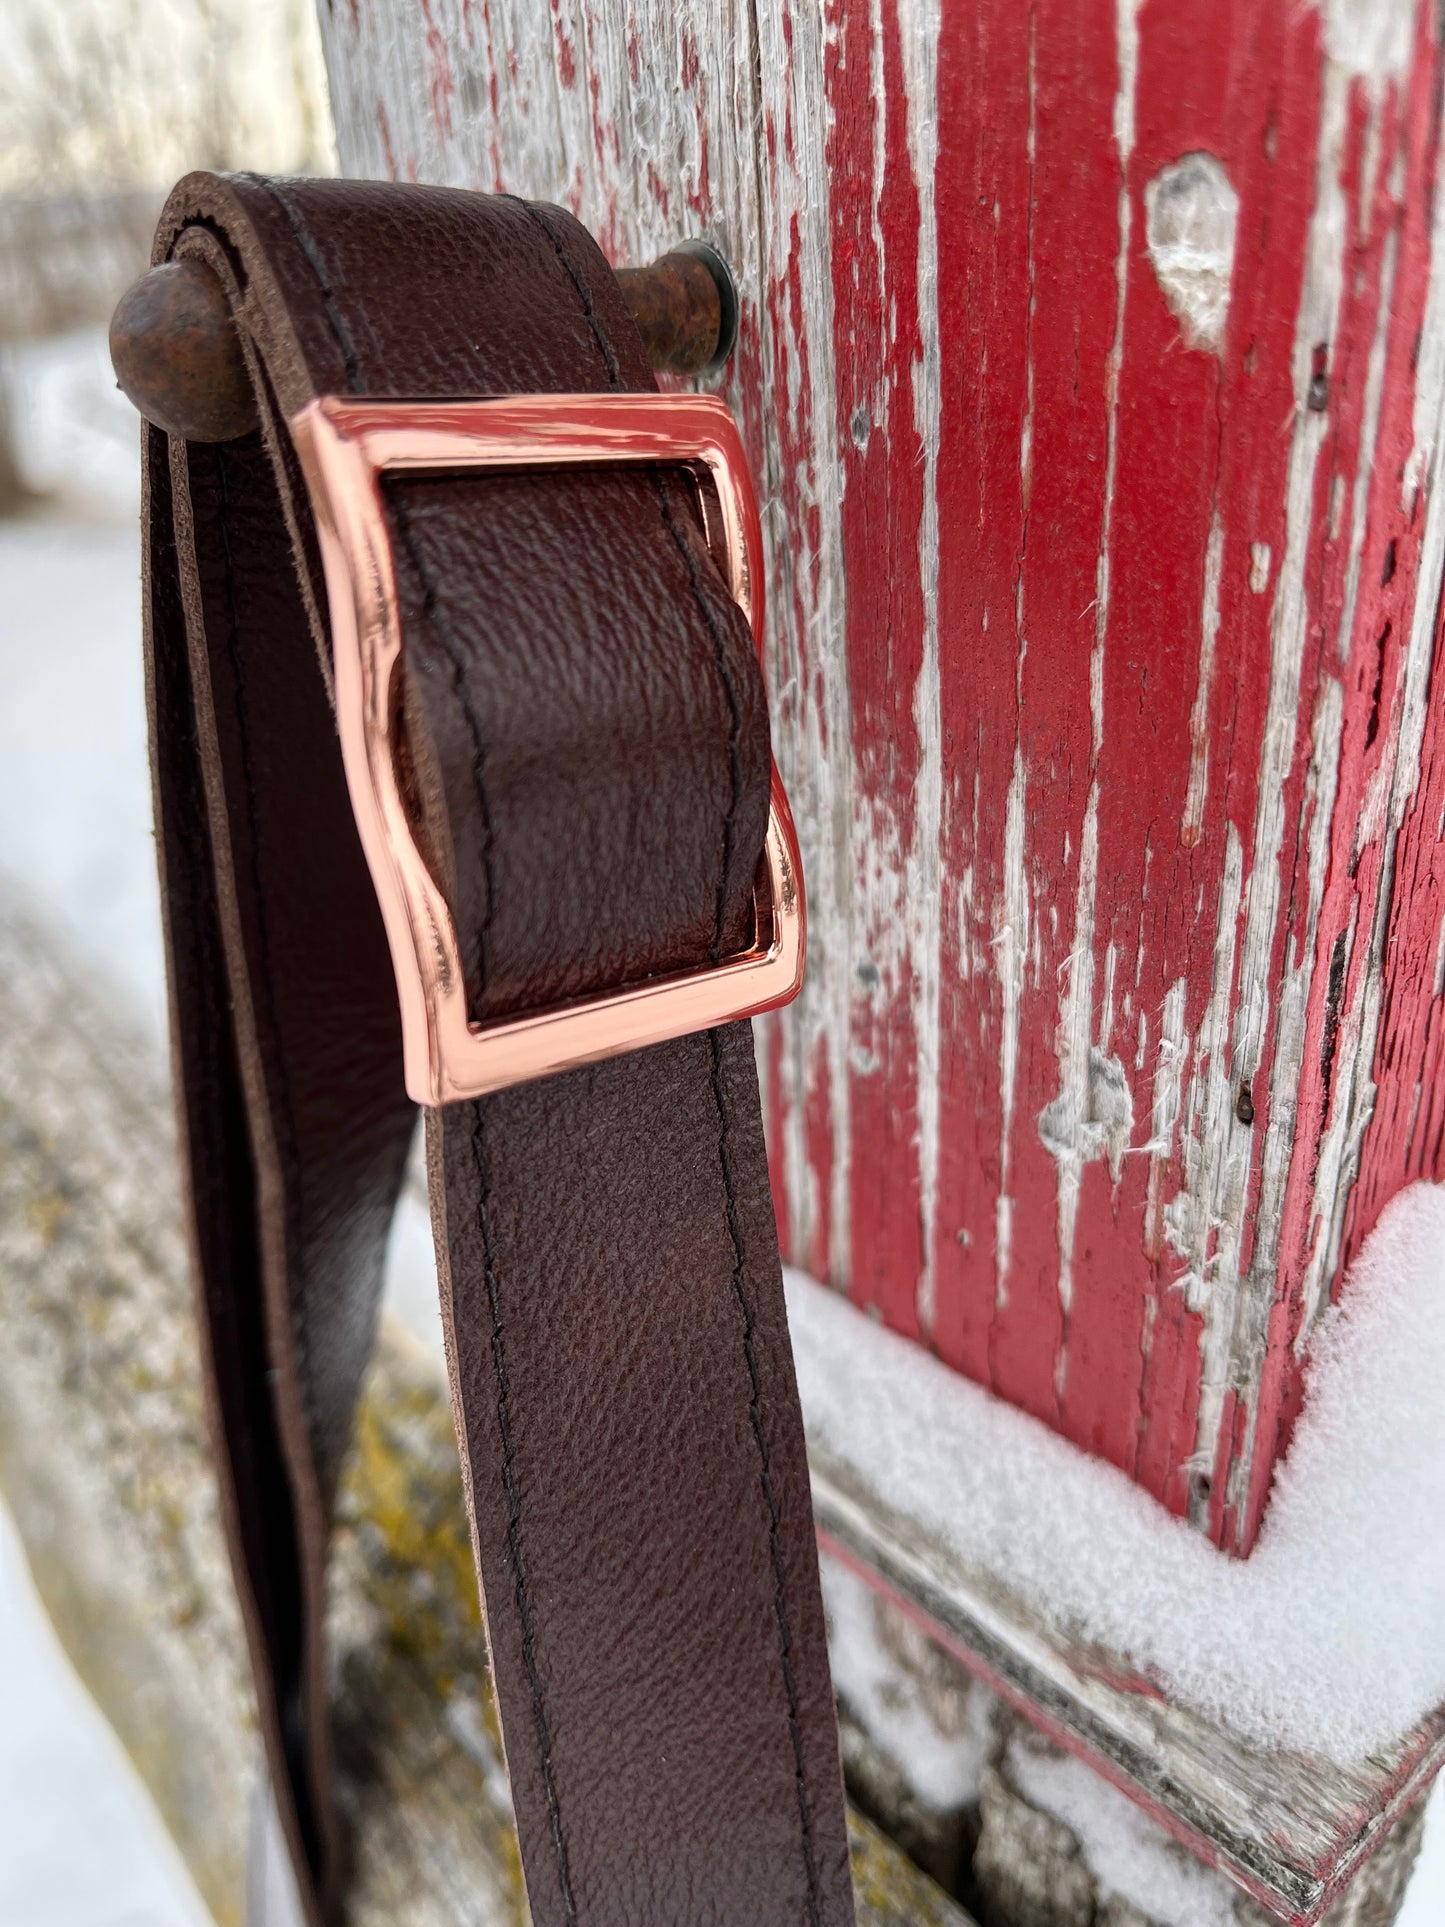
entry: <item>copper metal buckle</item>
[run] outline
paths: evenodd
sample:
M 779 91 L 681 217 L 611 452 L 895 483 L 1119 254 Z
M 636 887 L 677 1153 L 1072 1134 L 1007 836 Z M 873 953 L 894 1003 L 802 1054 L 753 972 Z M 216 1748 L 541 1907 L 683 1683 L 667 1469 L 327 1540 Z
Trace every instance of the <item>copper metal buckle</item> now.
M 431 471 L 659 462 L 706 469 L 715 484 L 731 587 L 761 649 L 763 606 L 761 532 L 756 499 L 736 422 L 717 398 L 692 395 L 518 395 L 457 403 L 371 402 L 325 396 L 290 419 L 318 531 L 331 617 L 337 721 L 351 802 L 388 934 L 400 1001 L 407 1092 L 427 1106 L 464 1099 L 783 1005 L 798 993 L 804 966 L 805 911 L 797 835 L 775 766 L 765 850 L 755 888 L 756 932 L 752 948 L 718 963 L 478 1027 L 468 1020 L 459 942 L 448 905 L 418 849 L 402 798 L 394 752 L 395 677 L 403 650 L 394 560 L 379 486 L 383 471 Z

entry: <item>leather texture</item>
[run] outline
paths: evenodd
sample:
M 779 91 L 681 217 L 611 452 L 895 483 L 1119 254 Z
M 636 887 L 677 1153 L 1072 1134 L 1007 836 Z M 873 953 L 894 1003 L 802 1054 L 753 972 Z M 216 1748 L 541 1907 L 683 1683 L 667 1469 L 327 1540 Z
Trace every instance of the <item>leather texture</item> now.
M 329 702 L 330 648 L 315 538 L 285 421 L 321 393 L 436 399 L 509 392 L 650 389 L 653 378 L 616 283 L 590 236 L 561 209 L 407 185 L 190 175 L 170 196 L 154 259 L 199 254 L 226 283 L 260 407 L 261 431 L 225 445 L 146 442 L 146 622 L 158 833 L 169 950 L 174 1050 L 205 1362 L 227 1524 L 279 1820 L 309 1927 L 338 1918 L 347 1854 L 333 1789 L 323 1635 L 327 1526 L 375 1324 L 384 1245 L 416 1116 L 403 1091 L 395 989 L 378 911 L 351 816 Z M 427 1115 L 428 1158 L 453 1403 L 530 1906 L 539 1927 L 852 1922 L 847 1841 L 807 1477 L 748 1025 L 740 1023 Z M 473 1014 L 487 1018 L 718 958 L 746 942 L 769 797 L 768 715 L 753 643 L 707 548 L 690 480 L 661 469 L 406 478 L 384 488 L 406 638 L 401 703 L 420 837 L 458 922 Z

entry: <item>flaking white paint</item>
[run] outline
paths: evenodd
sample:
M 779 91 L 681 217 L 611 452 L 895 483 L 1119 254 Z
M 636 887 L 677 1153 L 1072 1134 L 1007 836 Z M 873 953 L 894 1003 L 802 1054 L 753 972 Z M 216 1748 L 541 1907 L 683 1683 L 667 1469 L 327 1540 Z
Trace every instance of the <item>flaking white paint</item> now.
M 1383 975 L 1398 830 L 1418 782 L 1434 635 L 1435 596 L 1424 592 L 1416 598 L 1396 711 L 1381 730 L 1394 754 L 1383 754 L 1365 798 L 1357 833 L 1380 840 L 1382 875 L 1365 958 L 1354 956 L 1361 939 L 1354 902 L 1343 938 L 1346 999 L 1331 1021 L 1332 1070 L 1330 1102 L 1315 1161 L 1309 1244 L 1296 1346 L 1301 1356 L 1327 1301 L 1338 1264 L 1348 1203 L 1374 1101 L 1373 1065 L 1382 1007 Z M 1305 926 L 1290 955 L 1281 994 L 1271 1101 L 1271 1132 L 1266 1142 L 1257 1239 L 1236 1345 L 1235 1378 L 1245 1393 L 1257 1380 L 1278 1257 L 1278 1203 L 1287 1172 L 1284 1143 L 1274 1143 L 1276 1127 L 1292 1141 L 1296 1122 L 1295 1106 L 1311 983 L 1332 968 L 1332 955 L 1320 955 L 1318 937 L 1343 736 L 1343 693 L 1333 678 L 1325 679 L 1316 705 L 1307 797 L 1311 810 Z M 1369 487 L 1374 459 L 1394 263 L 1393 245 L 1384 260 L 1381 308 L 1371 348 L 1360 456 L 1354 481 L 1357 501 Z M 1419 581 L 1438 584 L 1445 561 L 1445 529 L 1434 462 L 1443 394 L 1438 387 L 1433 397 L 1435 429 L 1425 428 L 1432 449 Z M 1333 60 L 1328 70 L 1321 148 L 1338 170 L 1342 157 L 1341 125 L 1350 80 L 1361 75 L 1359 65 Z M 1258 1407 L 1246 1396 L 1245 1437 L 1232 1475 L 1230 1497 L 1238 1500 L 1246 1488 L 1255 1448 Z M 1364 546 L 1365 523 L 1358 510 L 1352 518 L 1348 621 L 1353 628 L 1354 597 Z M 1437 191 L 1430 294 L 1440 301 L 1440 215 Z M 1421 446 L 1421 394 L 1427 371 L 1422 359 L 1416 387 L 1417 454 Z M 1368 102 L 1371 122 L 1381 119 L 1385 105 L 1375 87 Z M 1341 660 L 1349 655 L 1351 637 L 1342 624 L 1334 652 Z M 1296 366 L 1304 359 L 1297 339 Z
M 1362 78 L 1378 85 L 1403 73 L 1408 64 L 1418 12 L 1411 0 L 1324 0 L 1323 8 L 1326 46 L 1330 57 L 1348 76 Z
M 914 791 L 913 835 L 908 864 L 910 904 L 915 933 L 912 979 L 917 1060 L 921 1266 L 916 1300 L 920 1327 L 928 1335 L 934 1322 L 940 1110 L 940 1021 L 943 884 L 943 770 L 938 619 L 939 527 L 937 472 L 941 393 L 937 222 L 934 185 L 938 155 L 937 56 L 941 0 L 901 0 L 900 15 L 909 121 L 909 147 L 920 212 L 917 271 L 919 350 L 913 365 L 913 416 L 923 455 L 923 508 L 918 537 L 918 562 L 923 611 L 922 659 L 915 686 L 913 710 L 919 765 Z
M 793 1157 L 786 1174 L 794 1248 L 811 1250 L 821 1201 L 809 1187 L 803 1116 L 808 1092 L 826 1063 L 832 1157 L 827 1204 L 829 1266 L 839 1282 L 850 1276 L 850 1183 L 853 1157 L 849 1051 L 856 975 L 852 888 L 855 816 L 851 705 L 841 639 L 845 617 L 842 541 L 843 472 L 835 375 L 833 286 L 829 269 L 829 201 L 822 159 L 826 151 L 825 22 L 812 10 L 795 18 L 788 36 L 777 8 L 757 9 L 759 112 L 776 158 L 758 173 L 758 209 L 762 228 L 759 299 L 775 288 L 798 326 L 761 326 L 767 413 L 786 422 L 793 455 L 785 478 L 778 434 L 764 434 L 773 645 L 799 678 L 799 700 L 775 727 L 775 748 L 798 821 L 809 893 L 811 939 L 808 978 L 782 1032 L 797 1042 L 787 1108 Z M 752 138 L 748 76 L 738 72 L 734 81 L 739 141 Z M 785 479 L 801 495 L 802 513 L 789 519 L 779 511 Z M 796 305 L 787 298 L 790 274 L 799 282 Z
M 1288 781 L 1296 753 L 1301 682 L 1311 623 L 1309 561 L 1317 469 L 1329 435 L 1329 412 L 1310 406 L 1315 347 L 1335 337 L 1344 274 L 1345 204 L 1342 182 L 1350 78 L 1338 63 L 1326 60 L 1316 157 L 1315 192 L 1293 348 L 1295 407 L 1285 499 L 1285 541 L 1272 596 L 1269 687 L 1258 769 L 1257 802 L 1243 894 L 1244 928 L 1240 939 L 1229 1073 L 1230 1086 L 1253 1085 L 1274 1022 L 1270 1101 L 1261 1158 L 1249 1290 L 1237 1273 L 1248 1193 L 1228 1141 L 1238 1133 L 1247 1157 L 1253 1155 L 1252 1134 L 1239 1128 L 1223 1092 L 1209 1110 L 1225 1138 L 1201 1165 L 1202 1191 L 1193 1197 L 1189 1245 L 1192 1267 L 1200 1254 L 1199 1226 L 1218 1225 L 1216 1248 L 1193 1290 L 1201 1294 L 1203 1371 L 1193 1464 L 1202 1475 L 1212 1471 L 1219 1452 L 1221 1422 L 1231 1390 L 1245 1404 L 1246 1441 L 1233 1466 L 1234 1491 L 1243 1491 L 1249 1477 L 1268 1314 L 1273 1298 L 1280 1222 L 1294 1133 L 1313 955 L 1312 934 L 1299 930 L 1280 986 L 1275 951 L 1287 872 L 1282 856 L 1288 811 Z M 1201 1493 L 1194 1506 L 1195 1523 L 1205 1524 L 1208 1500 Z M 1305 922 L 1317 923 L 1318 904 L 1310 904 Z M 1290 984 L 1289 971 L 1303 972 L 1303 982 Z
M 1209 152 L 1191 152 L 1160 170 L 1145 186 L 1146 242 L 1152 265 L 1169 309 L 1179 321 L 1187 346 L 1222 353 L 1233 270 L 1239 198 L 1221 162 Z
M 1164 1190 L 1175 1155 L 1175 1140 L 1181 1114 L 1183 1078 L 1190 1054 L 1185 1035 L 1187 981 L 1181 977 L 1171 984 L 1164 1001 L 1153 1079 L 1150 1140 L 1143 1148 L 1150 1158 L 1144 1234 L 1146 1255 L 1156 1263 L 1163 1253 L 1165 1237 L 1164 1214 Z M 1144 1025 L 1141 1013 L 1140 1048 L 1137 1063 L 1142 1070 L 1145 1059 Z M 1146 1316 L 1151 1324 L 1158 1311 L 1156 1301 L 1151 1297 L 1146 1303 Z
M 1208 1474 L 1229 1384 L 1229 1351 L 1239 1290 L 1238 1256 L 1250 1161 L 1250 1132 L 1236 1118 L 1234 1081 L 1230 1060 L 1230 1021 L 1244 861 L 1240 837 L 1232 823 L 1226 825 L 1226 847 L 1218 900 L 1210 995 L 1190 1052 L 1191 1067 L 1180 1123 L 1179 1162 L 1182 1184 L 1163 1209 L 1164 1230 L 1170 1247 L 1184 1262 L 1184 1272 L 1173 1281 L 1183 1293 L 1187 1309 L 1202 1318 L 1200 1400 L 1196 1436 L 1209 1440 L 1207 1448 L 1195 1448 L 1194 1470 Z M 1208 1495 L 1198 1489 L 1190 1498 L 1195 1524 L 1207 1523 Z
M 1424 591 L 1415 600 L 1394 715 L 1381 721 L 1381 735 L 1396 746 L 1393 757 L 1381 757 L 1367 794 L 1356 836 L 1357 850 L 1368 837 L 1381 840 L 1383 874 L 1365 960 L 1346 973 L 1347 995 L 1338 1017 L 1334 1040 L 1332 1102 L 1320 1144 L 1313 1204 L 1311 1253 L 1303 1290 L 1303 1314 L 1296 1347 L 1302 1353 L 1328 1300 L 1340 1253 L 1351 1186 L 1358 1171 L 1360 1148 L 1376 1102 L 1373 1069 L 1383 1007 L 1383 970 L 1393 898 L 1394 865 L 1399 832 L 1419 784 L 1436 636 L 1437 597 Z M 1445 498 L 1440 467 L 1445 441 L 1445 363 L 1438 341 L 1445 329 L 1445 217 L 1440 206 L 1443 180 L 1436 183 L 1430 276 L 1415 398 L 1415 443 L 1403 493 L 1408 504 L 1423 485 L 1426 499 L 1418 578 L 1422 586 L 1438 584 L 1445 573 Z M 1353 919 L 1347 935 L 1347 964 L 1360 937 Z M 1385 357 L 1381 334 L 1377 335 L 1370 362 Z M 1363 459 L 1356 487 L 1363 489 L 1369 473 Z
M 1007 1303 L 1012 1221 L 1010 1191 L 1012 1137 L 1017 1077 L 1024 959 L 1028 952 L 1031 920 L 1029 883 L 1025 861 L 1027 778 L 1020 744 L 1016 740 L 1012 775 L 1006 803 L 1004 835 L 1003 890 L 999 911 L 1001 919 L 991 944 L 1000 991 L 1000 1085 L 1001 1113 L 999 1207 L 996 1214 L 995 1299 L 1000 1311 Z M 1022 653 L 1017 671 L 1022 672 Z
M 1184 1033 L 1187 981 L 1179 977 L 1169 988 L 1164 1001 L 1153 1083 L 1150 1140 L 1144 1148 L 1155 1160 L 1169 1160 L 1173 1154 L 1176 1128 L 1180 1117 L 1182 1078 L 1190 1051 Z
M 1098 793 L 1094 782 L 1086 804 L 1075 897 L 1072 947 L 1062 974 L 1066 976 L 1055 1043 L 1060 1069 L 1060 1091 L 1038 1118 L 1039 1136 L 1056 1163 L 1059 1265 L 1057 1290 L 1065 1331 L 1059 1347 L 1056 1383 L 1062 1397 L 1062 1375 L 1067 1359 L 1068 1318 L 1072 1308 L 1074 1243 L 1083 1164 L 1104 1149 L 1093 1128 L 1092 1108 L 1095 1047 L 1092 1042 L 1094 969 L 1093 946 L 1093 917 L 1098 875 Z M 1109 1127 L 1116 1135 L 1120 1127 L 1116 1120 Z
M 1110 610 L 1112 525 L 1118 474 L 1118 387 L 1123 360 L 1132 206 L 1128 178 L 1135 134 L 1139 0 L 1118 0 L 1116 15 L 1117 84 L 1113 120 L 1120 175 L 1117 210 L 1119 240 L 1115 259 L 1116 315 L 1107 373 L 1108 412 L 1104 498 L 1097 558 L 1093 640 L 1090 663 L 1091 770 L 1081 834 L 1072 931 L 1055 1042 L 1060 1068 L 1060 1090 L 1037 1120 L 1041 1138 L 1055 1160 L 1058 1234 L 1058 1298 L 1065 1326 L 1056 1358 L 1055 1392 L 1062 1403 L 1068 1363 L 1068 1323 L 1072 1307 L 1074 1247 L 1083 1164 L 1108 1146 L 1115 1175 L 1132 1126 L 1132 1103 L 1123 1066 L 1093 1043 L 1094 940 L 1099 856 L 1097 767 L 1104 733 L 1103 666 Z M 1034 125 L 1033 73 L 1031 61 L 1030 128 Z M 1092 1117 L 1096 1095 L 1102 1116 Z
M 1201 832 L 1207 788 L 1209 707 L 1213 680 L 1215 651 L 1220 621 L 1220 593 L 1224 544 L 1224 527 L 1217 509 L 1213 512 L 1205 559 L 1203 599 L 1196 693 L 1190 716 L 1190 766 L 1181 829 L 1181 842 L 1188 848 L 1197 843 Z
M 1352 508 L 1344 603 L 1336 641 L 1336 654 L 1341 663 L 1349 661 L 1354 629 L 1354 617 L 1364 548 L 1372 477 L 1374 473 L 1398 251 L 1398 236 L 1392 231 L 1385 236 L 1382 249 L 1380 301 L 1367 369 L 1358 461 L 1352 487 Z M 1372 126 L 1378 126 L 1378 112 L 1370 116 Z

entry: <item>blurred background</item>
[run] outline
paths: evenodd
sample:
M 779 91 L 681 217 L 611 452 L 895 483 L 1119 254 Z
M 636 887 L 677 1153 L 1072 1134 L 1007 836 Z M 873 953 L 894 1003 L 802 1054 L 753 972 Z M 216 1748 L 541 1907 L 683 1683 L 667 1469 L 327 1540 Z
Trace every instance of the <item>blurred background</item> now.
M 152 848 L 140 648 L 138 419 L 113 385 L 105 329 L 117 296 L 146 264 L 156 215 L 171 183 L 193 166 L 333 173 L 334 156 L 319 37 L 307 0 L 8 0 L 0 10 L 0 745 L 0 892 L 46 923 L 107 985 L 118 1023 L 142 1030 L 159 1060 L 164 1050 L 164 990 Z M 121 1747 L 80 1684 L 45 1618 L 0 1493 L 0 1922 L 5 1927 L 208 1927 L 210 1916 Z
M 0 902 L 40 921 L 103 986 L 118 1026 L 139 1034 L 158 1066 L 164 1063 L 164 987 L 152 846 L 140 648 L 138 422 L 110 375 L 104 328 L 118 294 L 145 264 L 154 221 L 169 184 L 195 165 L 309 174 L 335 171 L 323 62 L 310 0 L 8 0 L 0 11 L 0 674 Z M 210 1916 L 128 1759 L 71 1668 L 43 1613 L 0 1492 L 0 1927 L 207 1927 Z M 1445 1918 L 1445 1809 L 1438 1794 L 1403 1927 L 1438 1927 Z M 424 1214 L 402 1230 L 416 1248 L 393 1260 L 392 1304 L 421 1331 L 432 1318 Z
M 121 291 L 146 262 L 155 217 L 170 185 L 190 167 L 249 167 L 291 173 L 334 172 L 334 150 L 319 37 L 310 0 L 25 0 L 8 0 L 0 13 L 0 344 L 7 356 L 6 415 L 0 417 L 0 505 L 11 511 L 27 495 L 55 488 L 58 477 L 28 469 L 25 424 L 14 421 L 18 390 L 36 378 L 36 363 L 84 362 Z

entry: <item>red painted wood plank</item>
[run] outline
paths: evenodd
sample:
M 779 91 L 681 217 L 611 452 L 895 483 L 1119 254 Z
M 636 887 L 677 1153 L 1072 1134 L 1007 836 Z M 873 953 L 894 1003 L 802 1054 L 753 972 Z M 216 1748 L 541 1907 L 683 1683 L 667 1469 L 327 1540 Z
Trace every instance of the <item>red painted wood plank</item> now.
M 943 143 L 937 179 L 940 328 L 946 347 L 938 457 L 945 871 L 939 1187 L 933 1241 L 932 1339 L 941 1353 L 1243 1547 L 1259 1519 L 1230 1487 L 1235 1462 L 1256 1496 L 1266 1488 L 1275 1439 L 1256 1457 L 1255 1401 L 1284 1395 L 1298 1371 L 1269 1301 L 1298 1283 L 1249 1271 L 1269 1130 L 1288 1131 L 1300 1061 L 1294 1044 L 1271 1093 L 1287 958 L 1313 946 L 1309 828 L 1335 778 L 1311 732 L 1349 569 L 1363 567 L 1335 526 L 1363 432 L 1364 385 L 1340 346 L 1331 373 L 1327 459 L 1288 430 L 1296 411 L 1297 318 L 1306 288 L 1317 196 L 1336 186 L 1320 165 L 1322 44 L 1318 15 L 1175 4 L 1116 37 L 1114 8 L 992 9 L 946 20 L 938 54 L 940 123 L 967 136 Z M 854 1035 L 870 1067 L 854 1077 L 853 1292 L 911 1334 L 918 1178 L 898 1139 L 915 1121 L 906 983 L 896 987 L 883 1050 L 868 1020 Z M 903 650 L 910 568 L 880 537 L 909 481 L 847 454 L 845 510 L 851 621 L 867 631 L 849 653 L 856 765 L 898 812 L 910 741 L 897 684 L 918 666 Z M 1237 294 L 1220 354 L 1182 342 L 1145 247 L 1145 188 L 1186 153 L 1216 156 L 1238 195 Z M 884 303 L 859 275 L 877 183 L 868 168 L 879 113 L 908 136 L 904 89 L 889 85 L 884 18 L 884 107 L 835 87 L 833 176 L 848 183 L 842 230 L 835 201 L 835 294 L 876 326 Z M 1368 347 L 1381 301 L 1379 235 L 1358 235 L 1340 330 Z M 1381 141 L 1378 182 L 1393 153 L 1388 109 L 1371 121 L 1354 82 L 1340 180 L 1348 202 L 1367 130 Z M 1186 1084 L 1180 1130 L 1157 1142 L 1149 1114 L 1168 1076 Z M 917 262 L 905 245 L 892 286 L 907 293 Z M 873 565 L 887 565 L 895 599 L 880 605 Z M 893 1105 L 874 1128 L 880 1076 Z M 870 372 L 849 332 L 853 374 Z
M 690 228 L 717 229 L 744 271 L 744 340 L 730 382 L 767 499 L 776 731 L 804 841 L 817 939 L 806 997 L 764 1040 L 776 1187 L 793 1255 L 962 1370 L 1110 1460 L 1232 1550 L 1250 1546 L 1301 1389 L 1301 1349 L 1349 1251 L 1399 1182 L 1437 1168 L 1445 1108 L 1430 1084 L 1444 1045 L 1439 707 L 1428 700 L 1445 529 L 1432 446 L 1445 368 L 1418 362 L 1434 249 L 1427 222 L 1440 149 L 1438 22 L 1424 0 L 1281 8 L 1271 0 L 991 0 L 969 7 L 884 0 L 771 1 L 714 18 L 698 0 L 638 0 L 622 17 L 590 0 L 556 0 L 542 34 L 522 0 L 436 0 L 401 32 L 387 0 L 369 0 L 329 30 L 365 83 L 341 118 L 364 164 L 563 198 L 631 260 Z M 1171 251 L 1171 233 L 1220 256 L 1213 282 Z
M 918 1287 L 924 1259 L 919 1211 L 914 957 L 906 940 L 905 869 L 917 830 L 916 795 L 920 758 L 913 698 L 922 665 L 924 615 L 918 546 L 924 510 L 922 453 L 914 408 L 914 375 L 920 352 L 917 287 L 919 207 L 909 139 L 898 7 L 888 0 L 875 11 L 869 0 L 830 0 L 827 80 L 831 118 L 828 145 L 838 447 L 844 476 L 842 536 L 849 577 L 843 646 L 853 718 L 851 776 L 859 852 L 871 874 L 854 879 L 863 910 L 851 957 L 856 985 L 852 1034 L 850 1287 L 859 1302 L 876 1306 L 893 1329 L 918 1335 Z
M 1344 491 L 1327 538 L 1323 606 L 1344 621 L 1336 642 L 1344 695 L 1338 789 L 1298 1098 L 1300 1123 L 1280 1239 L 1276 1369 L 1264 1381 L 1252 1480 L 1242 1496 L 1237 1540 L 1250 1544 L 1264 1513 L 1272 1465 L 1284 1448 L 1304 1391 L 1297 1340 L 1340 1277 L 1329 1264 L 1332 1219 L 1347 1224 L 1341 1260 L 1347 1262 L 1387 1201 L 1406 1182 L 1445 1175 L 1437 1124 L 1442 906 L 1441 801 L 1445 748 L 1435 667 L 1439 659 L 1440 536 L 1427 530 L 1429 477 L 1418 472 L 1418 363 L 1429 295 L 1432 203 L 1440 156 L 1440 53 L 1429 18 L 1422 13 L 1411 71 L 1387 91 L 1381 131 L 1369 139 L 1365 83 L 1356 82 L 1349 104 L 1355 148 L 1347 210 L 1356 273 L 1346 290 L 1330 361 L 1330 384 L 1368 417 L 1372 381 L 1378 393 L 1368 446 L 1360 446 L 1359 417 L 1346 408 L 1333 464 Z M 1340 1185 L 1338 1138 L 1363 1134 L 1355 1185 Z M 1357 555 L 1343 539 L 1352 511 L 1360 517 Z

